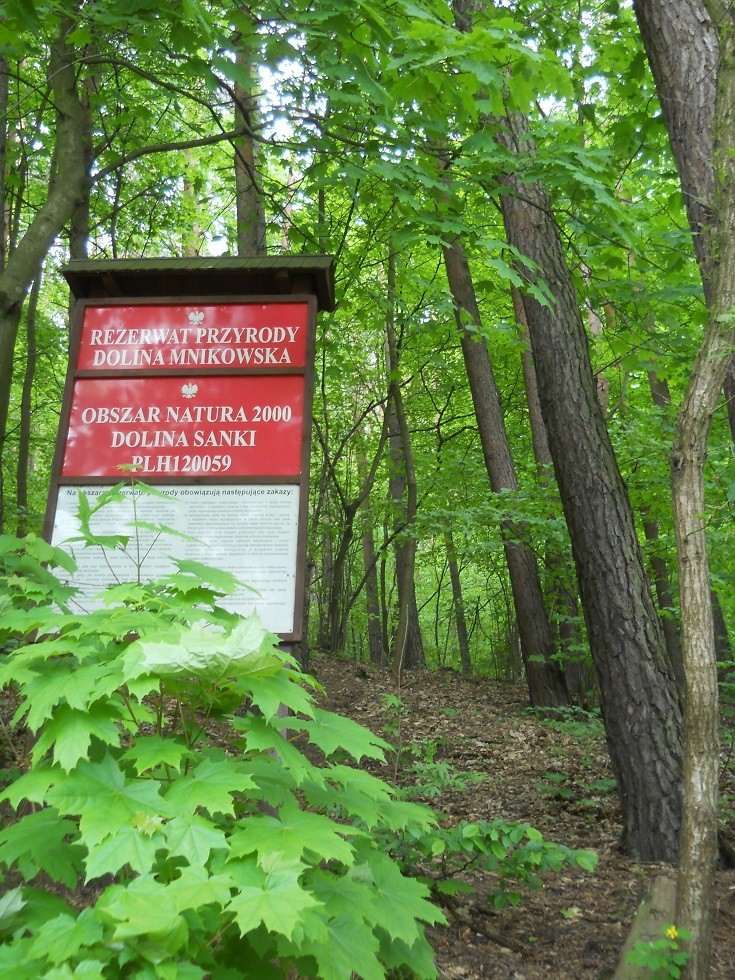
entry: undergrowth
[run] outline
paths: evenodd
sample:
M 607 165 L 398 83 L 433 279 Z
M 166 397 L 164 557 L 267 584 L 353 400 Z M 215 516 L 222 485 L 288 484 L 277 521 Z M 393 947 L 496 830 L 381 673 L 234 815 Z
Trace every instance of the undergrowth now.
M 363 727 L 317 706 L 314 680 L 303 675 L 254 617 L 242 618 L 223 610 L 218 601 L 239 585 L 230 575 L 181 559 L 172 573 L 150 583 L 117 584 L 104 591 L 104 606 L 88 613 L 75 608 L 73 588 L 54 574 L 74 575 L 71 557 L 36 538 L 0 537 L 0 640 L 6 653 L 0 664 L 0 684 L 12 691 L 18 708 L 1 737 L 9 758 L 1 804 L 11 812 L 0 834 L 0 865 L 5 874 L 0 897 L 0 972 L 17 980 L 61 977 L 220 978 L 304 976 L 346 980 L 354 974 L 372 980 L 397 971 L 428 978 L 437 975 L 424 926 L 444 921 L 431 896 L 455 888 L 446 880 L 474 863 L 497 867 L 503 880 L 528 881 L 565 863 L 592 868 L 594 856 L 557 847 L 522 825 L 463 824 L 451 831 L 441 828 L 432 809 L 400 797 L 389 785 L 358 767 L 363 758 L 381 759 L 389 745 Z M 105 542 L 106 547 L 126 547 L 126 539 Z

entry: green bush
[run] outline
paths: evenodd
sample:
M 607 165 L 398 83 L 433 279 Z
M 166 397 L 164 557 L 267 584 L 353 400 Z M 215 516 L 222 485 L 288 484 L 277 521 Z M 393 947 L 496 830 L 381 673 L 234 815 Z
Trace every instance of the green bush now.
M 519 901 L 510 884 L 540 885 L 540 875 L 571 864 L 591 870 L 595 855 L 547 842 L 531 827 L 498 822 L 439 827 L 433 810 L 414 803 L 357 765 L 364 758 L 382 760 L 390 746 L 360 725 L 319 708 L 314 699 L 315 681 L 303 675 L 254 617 L 243 618 L 223 610 L 219 601 L 239 586 L 232 576 L 190 561 L 178 560 L 174 572 L 152 583 L 117 584 L 103 591 L 103 607 L 85 613 L 72 586 L 61 581 L 75 573 L 70 556 L 33 536 L 22 540 L 0 536 L 0 683 L 17 710 L 0 739 L 10 762 L 0 803 L 6 812 L 0 836 L 0 971 L 16 980 L 73 977 L 190 978 L 307 977 L 377 980 L 390 974 L 435 977 L 436 972 L 424 925 L 444 921 L 431 899 L 465 889 L 460 877 L 473 866 L 498 873 L 497 905 Z M 89 547 L 129 548 L 126 536 L 96 538 L 88 523 L 93 509 L 80 500 L 81 542 Z M 134 547 L 128 555 L 141 579 Z
M 323 978 L 382 978 L 392 969 L 406 969 L 423 978 L 436 975 L 423 924 L 442 921 L 425 884 L 406 876 L 380 842 L 401 835 L 425 837 L 435 824 L 431 810 L 397 798 L 384 782 L 346 763 L 382 757 L 385 744 L 366 729 L 315 705 L 312 680 L 300 674 L 254 617 L 242 619 L 219 609 L 218 601 L 235 580 L 182 560 L 175 572 L 151 584 L 116 585 L 106 591 L 104 608 L 89 613 L 74 611 L 74 590 L 54 576 L 55 566 L 74 572 L 69 556 L 35 539 L 0 538 L 0 641 L 8 652 L 0 666 L 0 685 L 10 686 L 19 704 L 3 741 L 15 759 L 2 800 L 15 811 L 0 833 L 0 863 L 6 874 L 0 903 L 0 973 L 12 977 L 263 978 L 290 973 Z M 26 752 L 23 731 L 33 736 Z

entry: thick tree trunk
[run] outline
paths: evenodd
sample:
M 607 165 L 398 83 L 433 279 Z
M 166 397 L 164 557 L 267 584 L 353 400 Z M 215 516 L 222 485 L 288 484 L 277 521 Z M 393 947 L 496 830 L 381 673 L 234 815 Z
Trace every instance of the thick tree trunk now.
M 709 430 L 720 387 L 724 387 L 733 440 L 735 436 L 735 413 L 729 408 L 733 373 L 733 308 L 735 304 L 735 109 L 735 21 L 731 5 L 714 0 L 636 0 L 635 9 L 660 100 L 680 178 L 709 310 L 707 332 L 694 366 L 677 421 L 677 433 L 671 462 L 679 574 L 686 713 L 685 718 L 684 819 L 677 896 L 677 918 L 692 931 L 687 976 L 704 979 L 709 969 L 716 839 L 718 764 L 718 707 L 715 631 L 706 540 L 703 476 Z
M 634 0 L 635 11 L 659 98 L 681 184 L 697 257 L 708 303 L 711 297 L 711 242 L 715 227 L 713 210 L 714 192 L 714 172 L 712 162 L 713 130 L 718 54 L 717 38 L 702 0 Z
M 4 270 L 7 251 L 7 200 L 6 185 L 7 149 L 8 129 L 7 124 L 9 100 L 9 84 L 8 63 L 6 58 L 0 54 L 0 274 Z
M 456 241 L 444 249 L 445 267 L 461 334 L 461 344 L 486 467 L 492 491 L 517 490 L 518 484 L 504 423 L 499 395 L 485 341 L 463 325 L 463 314 L 469 317 L 476 326 L 481 327 L 481 318 L 468 263 L 460 243 Z M 553 658 L 554 648 L 552 632 L 543 597 L 535 555 L 522 540 L 523 529 L 510 520 L 505 520 L 502 529 L 505 555 L 509 574 L 531 704 L 535 707 L 554 707 L 567 705 L 569 701 L 562 670 Z
M 75 67 L 75 53 L 66 47 L 64 37 L 70 25 L 63 22 L 59 38 L 51 45 L 48 69 L 48 77 L 56 112 L 56 132 L 54 157 L 48 195 L 25 233 L 7 259 L 4 270 L 0 274 L 0 455 L 4 445 L 13 372 L 14 349 L 24 301 L 48 251 L 83 198 L 87 179 L 85 156 L 84 113 L 76 88 Z
M 549 303 L 543 303 L 530 291 L 524 297 L 543 413 L 571 541 L 593 659 L 601 693 L 602 708 L 611 760 L 617 780 L 627 846 L 646 860 L 674 860 L 681 822 L 681 709 L 643 561 L 627 491 L 619 471 L 596 394 L 586 338 L 573 281 L 565 260 L 560 237 L 547 192 L 537 183 L 523 183 L 517 173 L 504 178 L 509 192 L 500 198 L 509 241 L 539 272 L 520 265 L 521 274 L 549 294 Z M 513 114 L 498 128 L 497 139 L 510 151 L 521 155 L 533 151 L 524 118 Z
M 564 677 L 569 698 L 577 704 L 588 706 L 594 682 L 589 665 L 578 655 L 583 641 L 578 623 L 578 597 L 571 556 L 567 548 L 562 551 L 547 546 L 544 566 L 546 575 L 545 602 L 551 619 L 554 642 L 563 659 Z M 553 473 L 553 464 L 540 403 L 537 377 L 531 348 L 526 315 L 522 294 L 515 286 L 511 286 L 511 298 L 519 336 L 523 343 L 522 366 L 534 454 L 539 480 L 544 487 L 549 485 Z

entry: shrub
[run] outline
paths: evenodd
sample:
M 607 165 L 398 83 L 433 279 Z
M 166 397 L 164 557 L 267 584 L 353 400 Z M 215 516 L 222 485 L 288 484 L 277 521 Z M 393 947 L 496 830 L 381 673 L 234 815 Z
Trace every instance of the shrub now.
M 52 569 L 74 570 L 70 556 L 32 537 L 21 542 L 6 536 L 0 539 L 0 641 L 9 651 L 0 666 L 0 685 L 11 685 L 19 702 L 5 741 L 17 757 L 2 798 L 15 812 L 0 834 L 0 863 L 7 873 L 0 903 L 0 973 L 15 977 L 264 978 L 295 973 L 323 978 L 383 978 L 388 970 L 405 968 L 422 977 L 436 976 L 423 925 L 443 919 L 429 900 L 426 885 L 406 876 L 380 843 L 382 836 L 430 834 L 435 818 L 428 808 L 398 799 L 384 782 L 346 763 L 381 757 L 386 744 L 363 727 L 316 706 L 313 680 L 304 676 L 253 616 L 243 619 L 221 610 L 217 602 L 235 583 L 229 576 L 180 560 L 175 571 L 153 583 L 118 584 L 106 590 L 103 608 L 87 613 L 74 610 L 74 588 L 59 581 Z M 33 736 L 26 752 L 21 727 Z

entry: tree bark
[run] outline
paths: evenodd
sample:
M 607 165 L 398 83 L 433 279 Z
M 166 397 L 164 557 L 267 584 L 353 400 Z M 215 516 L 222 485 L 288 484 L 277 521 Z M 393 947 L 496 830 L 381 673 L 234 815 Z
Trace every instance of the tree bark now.
M 678 418 L 672 465 L 677 548 L 680 558 L 680 593 L 686 689 L 685 741 L 685 813 L 677 897 L 677 918 L 691 930 L 689 977 L 707 977 L 711 950 L 712 908 L 717 841 L 718 759 L 719 732 L 717 672 L 704 509 L 704 470 L 710 424 L 728 368 L 735 339 L 735 76 L 735 13 L 729 5 L 709 1 L 706 6 L 717 29 L 719 53 L 712 166 L 717 176 L 714 203 L 716 224 L 711 255 L 711 305 L 705 337 L 696 359 Z
M 9 101 L 9 82 L 8 63 L 6 58 L 0 54 L 0 274 L 4 270 L 7 251 L 8 238 L 7 231 L 7 203 L 6 188 L 7 150 L 8 128 L 7 124 Z
M 365 595 L 369 654 L 371 662 L 380 666 L 385 666 L 387 662 L 386 652 L 383 645 L 383 636 L 379 595 L 377 565 L 378 557 L 376 552 L 372 522 L 372 515 L 368 497 L 362 506 L 363 522 L 362 533 L 363 563 L 365 578 Z
M 634 0 L 634 8 L 656 87 L 680 181 L 708 305 L 711 298 L 711 242 L 715 227 L 713 207 L 715 182 L 712 164 L 713 129 L 718 55 L 717 38 L 702 0 Z
M 238 255 L 256 257 L 266 255 L 266 229 L 262 196 L 257 177 L 257 155 L 256 122 L 258 105 L 255 90 L 255 72 L 251 52 L 247 49 L 251 39 L 240 37 L 236 53 L 236 63 L 248 76 L 251 84 L 247 88 L 236 82 L 234 88 L 235 130 L 244 132 L 235 141 L 235 159 L 237 238 Z M 243 7 L 243 12 L 249 15 L 249 10 Z
M 591 669 L 579 653 L 582 642 L 581 631 L 578 624 L 578 598 L 571 557 L 566 547 L 561 551 L 553 547 L 547 547 L 545 558 L 546 585 L 545 603 L 550 615 L 555 644 L 563 658 L 564 676 L 569 699 L 580 705 L 588 706 L 594 687 Z M 553 464 L 540 403 L 537 378 L 530 341 L 523 297 L 517 287 L 511 285 L 511 296 L 516 324 L 523 345 L 522 368 L 534 454 L 539 481 L 544 487 L 549 485 L 553 471 Z M 556 628 L 554 624 L 554 611 L 556 611 Z
M 627 846 L 646 860 L 674 860 L 681 823 L 681 709 L 649 583 L 645 570 L 627 490 L 619 471 L 597 397 L 586 337 L 572 278 L 566 262 L 548 194 L 540 184 L 521 180 L 522 155 L 533 152 L 525 119 L 514 113 L 497 130 L 497 141 L 520 158 L 518 170 L 503 179 L 507 191 L 500 199 L 509 242 L 534 264 L 518 268 L 530 287 L 523 295 L 539 384 L 541 405 L 571 541 L 592 655 L 600 688 L 608 747 L 618 786 Z M 538 289 L 547 294 L 548 302 L 540 302 Z
M 21 396 L 19 434 L 16 473 L 16 508 L 17 518 L 16 533 L 18 537 L 25 536 L 27 529 L 28 505 L 28 476 L 29 472 L 32 423 L 32 395 L 36 364 L 36 316 L 42 277 L 40 272 L 32 287 L 26 310 L 26 330 L 27 352 Z
M 679 411 L 672 463 L 672 481 L 677 542 L 686 705 L 685 722 L 684 817 L 677 894 L 677 919 L 692 932 L 687 976 L 702 979 L 708 975 L 711 947 L 714 874 L 716 855 L 719 721 L 714 617 L 710 587 L 704 511 L 704 468 L 711 420 L 722 386 L 728 399 L 732 392 L 733 308 L 735 304 L 735 109 L 735 19 L 731 6 L 717 0 L 636 0 L 635 9 L 664 114 L 684 196 L 709 312 L 705 337 L 692 370 L 685 397 Z M 735 440 L 735 414 L 728 403 L 728 417 Z
M 461 667 L 463 675 L 470 676 L 472 672 L 472 664 L 469 649 L 469 642 L 458 561 L 451 530 L 447 530 L 444 536 L 451 584 L 457 636 Z
M 362 532 L 362 544 L 368 647 L 371 663 L 384 667 L 387 662 L 387 652 L 383 645 L 383 637 L 379 593 L 378 573 L 377 568 L 378 558 L 375 543 L 370 495 L 368 494 L 360 507 L 360 516 Z M 367 471 L 367 462 L 363 445 L 359 442 L 357 450 L 358 475 L 362 483 Z
M 395 507 L 404 509 L 404 514 L 395 517 L 400 529 L 409 531 L 396 541 L 396 571 L 398 598 L 398 621 L 391 651 L 391 672 L 397 684 L 401 684 L 404 669 L 423 666 L 425 659 L 415 591 L 415 566 L 416 544 L 412 526 L 417 512 L 417 488 L 411 441 L 400 382 L 398 345 L 394 319 L 395 285 L 395 255 L 391 253 L 388 263 L 388 288 L 389 306 L 386 324 L 386 332 L 389 378 L 389 390 L 388 427 L 390 439 L 391 472 L 390 485 L 391 498 Z
M 24 301 L 48 251 L 83 198 L 87 181 L 84 128 L 85 114 L 77 92 L 75 72 L 76 54 L 66 46 L 65 37 L 71 25 L 63 20 L 60 35 L 51 45 L 47 73 L 56 111 L 56 131 L 54 155 L 48 194 L 27 230 L 7 259 L 5 267 L 0 276 L 0 454 L 4 445 L 13 372 L 14 349 Z
M 486 467 L 492 491 L 517 490 L 518 484 L 505 428 L 499 394 L 485 340 L 467 329 L 463 322 L 463 314 L 469 317 L 474 325 L 481 328 L 482 322 L 469 267 L 460 242 L 456 240 L 444 249 L 445 268 L 455 308 L 458 327 L 461 333 L 461 344 Z M 523 529 L 507 518 L 502 525 L 504 551 L 511 585 L 531 705 L 535 707 L 555 707 L 568 705 L 569 701 L 561 666 L 553 659 L 554 649 L 552 632 L 542 593 L 540 577 L 535 555 L 522 539 Z

